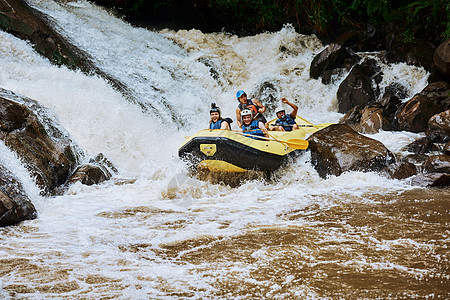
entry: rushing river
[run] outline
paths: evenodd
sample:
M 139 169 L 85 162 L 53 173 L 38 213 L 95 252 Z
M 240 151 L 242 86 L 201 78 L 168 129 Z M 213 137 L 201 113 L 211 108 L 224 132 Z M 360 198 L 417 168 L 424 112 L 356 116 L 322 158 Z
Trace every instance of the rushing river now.
M 30 4 L 48 15 L 57 30 L 89 55 L 101 70 L 125 84 L 133 94 L 125 96 L 99 77 L 54 66 L 35 52 L 29 44 L 4 32 L 0 32 L 0 86 L 37 100 L 55 114 L 59 122 L 85 153 L 87 159 L 101 152 L 120 170 L 111 181 L 95 186 L 74 185 L 62 196 L 42 197 L 30 176 L 13 153 L 0 143 L 0 161 L 19 176 L 38 211 L 38 219 L 0 229 L 0 298 L 13 299 L 319 299 L 450 298 L 449 241 L 449 189 L 414 188 L 407 180 L 392 180 L 375 173 L 348 172 L 339 177 L 321 179 L 311 165 L 308 153 L 277 173 L 274 180 L 254 178 L 234 187 L 188 176 L 185 164 L 177 159 L 177 150 L 184 138 L 207 126 L 210 102 L 218 103 L 224 115 L 234 117 L 236 91 L 242 89 L 265 97 L 270 112 L 282 96 L 298 104 L 300 115 L 314 123 L 337 122 L 342 115 L 336 112 L 336 91 L 345 74 L 338 75 L 330 86 L 309 78 L 309 66 L 313 57 L 324 47 L 316 37 L 299 35 L 289 25 L 278 32 L 242 37 L 222 33 L 206 34 L 196 30 L 155 32 L 130 26 L 118 18 L 84 0 L 68 1 L 32 0 Z M 428 73 L 421 69 L 401 64 L 382 65 L 384 74 L 381 88 L 395 81 L 406 87 L 410 97 L 425 87 Z M 403 147 L 422 135 L 403 132 L 381 132 L 371 136 L 381 141 L 397 155 L 404 154 Z

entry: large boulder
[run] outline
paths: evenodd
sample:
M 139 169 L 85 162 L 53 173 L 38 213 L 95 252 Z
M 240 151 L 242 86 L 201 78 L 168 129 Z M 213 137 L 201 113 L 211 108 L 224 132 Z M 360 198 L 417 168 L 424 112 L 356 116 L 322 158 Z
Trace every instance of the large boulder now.
M 427 137 L 432 141 L 445 143 L 450 141 L 450 110 L 445 110 L 447 111 L 442 112 L 431 117 L 428 122 L 428 129 L 426 132 Z
M 28 220 L 36 218 L 37 214 L 35 207 L 34 207 L 19 180 L 0 163 L 0 226 L 5 226 L 18 223 L 24 220 Z
M 438 70 L 441 74 L 443 74 L 450 82 L 450 39 L 448 39 L 436 48 L 436 49 L 433 56 L 433 61 L 434 65 Z
M 10 33 L 21 39 L 30 41 L 38 52 L 56 64 L 64 64 L 70 67 L 78 67 L 87 71 L 91 68 L 85 54 L 69 43 L 47 24 L 43 14 L 32 8 L 24 0 L 9 0 L 7 1 L 0 1 L 0 29 Z
M 308 138 L 312 161 L 320 176 L 324 178 L 328 175 L 334 175 L 338 176 L 344 172 L 349 171 L 362 171 L 366 172 L 373 171 L 380 171 L 390 164 L 395 162 L 395 157 L 381 142 L 364 136 L 351 129 L 348 125 L 340 124 L 336 124 L 327 127 L 315 133 Z
M 338 108 L 339 113 L 346 113 L 350 110 L 356 105 L 365 106 L 375 101 L 376 97 L 376 94 L 372 86 L 372 74 L 369 74 L 367 69 L 360 64 L 355 65 L 347 76 L 340 85 L 337 92 Z
M 42 107 L 34 100 L 24 97 L 19 96 L 10 91 L 0 89 L 0 137 L 9 148 L 17 154 L 20 159 L 35 178 L 37 184 L 42 190 L 43 194 L 54 194 L 57 187 L 65 183 L 77 165 L 82 151 L 77 150 L 75 144 L 68 138 L 68 134 L 63 131 L 62 127 L 54 122 L 56 117 L 52 116 L 51 112 Z

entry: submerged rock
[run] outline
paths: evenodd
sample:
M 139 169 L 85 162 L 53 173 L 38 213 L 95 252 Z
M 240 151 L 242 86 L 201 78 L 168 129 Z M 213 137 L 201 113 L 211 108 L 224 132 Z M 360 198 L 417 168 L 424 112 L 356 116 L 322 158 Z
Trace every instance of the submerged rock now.
M 25 166 L 33 175 L 37 184 L 42 190 L 44 194 L 54 194 L 57 187 L 65 183 L 78 163 L 80 153 L 67 135 L 62 131 L 62 127 L 54 122 L 56 117 L 51 116 L 51 113 L 41 106 L 34 100 L 24 97 L 19 96 L 10 91 L 0 89 L 0 137 L 8 147 L 16 153 Z
M 417 174 L 417 168 L 413 163 L 401 161 L 402 162 L 397 162 L 388 166 L 385 170 L 388 175 L 392 178 L 397 179 L 405 179 Z
M 443 154 L 441 155 L 435 155 L 431 156 L 423 163 L 422 167 L 424 172 L 427 173 L 446 173 L 450 174 L 450 156 Z
M 336 124 L 330 126 L 315 133 L 308 138 L 312 159 L 314 165 L 320 176 L 324 178 L 328 175 L 334 175 L 338 176 L 347 171 L 361 171 L 365 172 L 376 171 L 380 171 L 395 161 L 394 155 L 380 142 L 357 133 L 347 125 L 341 124 Z
M 22 186 L 22 185 L 18 179 L 2 165 L 0 163 L 0 226 L 12 225 L 20 222 L 24 220 L 30 220 L 36 218 L 37 214 L 36 210 Z
M 450 186 L 450 174 L 446 173 L 430 173 L 426 174 L 420 174 L 412 178 L 411 183 L 412 185 L 426 187 L 445 187 Z
M 424 154 L 429 152 L 438 150 L 438 149 L 429 138 L 425 137 L 418 139 L 406 146 L 406 150 L 413 153 L 418 154 Z
M 79 166 L 71 177 L 69 181 L 72 183 L 80 181 L 82 184 L 89 185 L 98 184 L 105 181 L 110 179 L 113 173 L 117 173 L 118 171 L 108 159 L 101 153 L 93 159 L 92 158 L 88 164 L 83 164 Z

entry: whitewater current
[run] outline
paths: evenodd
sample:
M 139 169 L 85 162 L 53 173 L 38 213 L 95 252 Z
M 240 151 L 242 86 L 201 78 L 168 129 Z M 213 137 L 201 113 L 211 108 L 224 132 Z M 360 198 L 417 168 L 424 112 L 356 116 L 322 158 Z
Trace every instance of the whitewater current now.
M 124 96 L 101 77 L 53 65 L 34 51 L 30 44 L 0 30 L 0 87 L 34 99 L 54 113 L 58 122 L 89 158 L 102 152 L 119 171 L 110 181 L 92 187 L 75 183 L 61 196 L 43 197 L 19 159 L 1 142 L 0 161 L 19 177 L 38 212 L 38 219 L 0 229 L 0 298 L 16 299 L 273 299 L 374 298 L 449 298 L 448 217 L 449 189 L 424 189 L 411 186 L 408 180 L 392 180 L 375 173 L 348 172 L 338 177 L 320 178 L 311 163 L 308 152 L 275 174 L 275 180 L 254 178 L 234 187 L 188 176 L 186 165 L 176 157 L 183 138 L 207 127 L 211 102 L 220 106 L 223 115 L 235 118 L 236 91 L 243 89 L 250 95 L 259 95 L 265 99 L 269 116 L 283 96 L 298 105 L 300 115 L 313 123 L 338 122 L 342 115 L 337 112 L 336 90 L 347 73 L 337 74 L 330 85 L 309 78 L 309 67 L 314 56 L 325 47 L 317 37 L 298 34 L 289 24 L 277 32 L 241 37 L 226 33 L 205 34 L 197 30 L 155 31 L 133 27 L 114 15 L 86 1 L 65 1 L 33 0 L 28 3 L 46 15 L 56 30 L 91 57 L 99 69 L 122 82 L 133 94 Z M 387 65 L 380 62 L 383 72 L 380 89 L 397 82 L 407 89 L 406 101 L 426 86 L 428 74 L 424 69 L 400 63 Z M 405 154 L 404 146 L 424 135 L 404 132 L 382 132 L 369 136 L 381 141 L 395 154 Z M 376 58 L 376 53 L 364 53 L 360 55 Z

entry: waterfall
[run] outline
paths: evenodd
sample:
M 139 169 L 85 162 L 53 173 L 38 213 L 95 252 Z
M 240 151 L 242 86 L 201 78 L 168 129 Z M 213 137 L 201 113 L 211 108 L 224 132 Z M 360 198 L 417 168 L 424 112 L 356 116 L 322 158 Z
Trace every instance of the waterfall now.
M 134 27 L 107 11 L 85 0 L 71 1 L 29 0 L 29 4 L 43 13 L 58 32 L 89 55 L 99 69 L 125 86 L 128 93 L 115 89 L 105 78 L 53 65 L 36 53 L 28 43 L 0 30 L 0 87 L 36 100 L 50 111 L 89 158 L 101 152 L 120 170 L 113 180 L 89 187 L 76 182 L 64 195 L 44 198 L 39 196 L 25 166 L 0 142 L 0 160 L 20 177 L 39 212 L 38 218 L 13 227 L 0 229 L 0 252 L 2 259 L 0 295 L 7 297 L 64 298 L 172 299 L 177 298 L 284 298 L 419 297 L 443 293 L 442 282 L 446 281 L 445 232 L 447 191 L 414 189 L 407 181 L 392 180 L 375 173 L 347 172 L 338 177 L 320 178 L 311 164 L 311 156 L 306 153 L 278 172 L 276 181 L 250 180 L 235 188 L 189 177 L 186 167 L 177 157 L 177 151 L 185 137 L 207 127 L 210 103 L 216 102 L 224 115 L 235 119 L 236 91 L 242 89 L 267 105 L 269 118 L 282 96 L 299 105 L 299 115 L 314 123 L 337 122 L 343 115 L 336 112 L 336 92 L 346 73 L 339 74 L 329 86 L 308 77 L 311 59 L 325 47 L 317 37 L 298 34 L 289 24 L 277 32 L 241 37 L 222 32 L 206 34 L 197 30 L 155 31 Z M 428 73 L 421 68 L 400 64 L 381 65 L 384 74 L 380 89 L 396 82 L 407 88 L 408 98 L 425 87 Z M 374 136 L 396 153 L 420 135 L 401 132 L 381 132 Z M 363 287 L 354 278 L 362 278 Z M 421 285 L 431 288 L 417 291 Z

